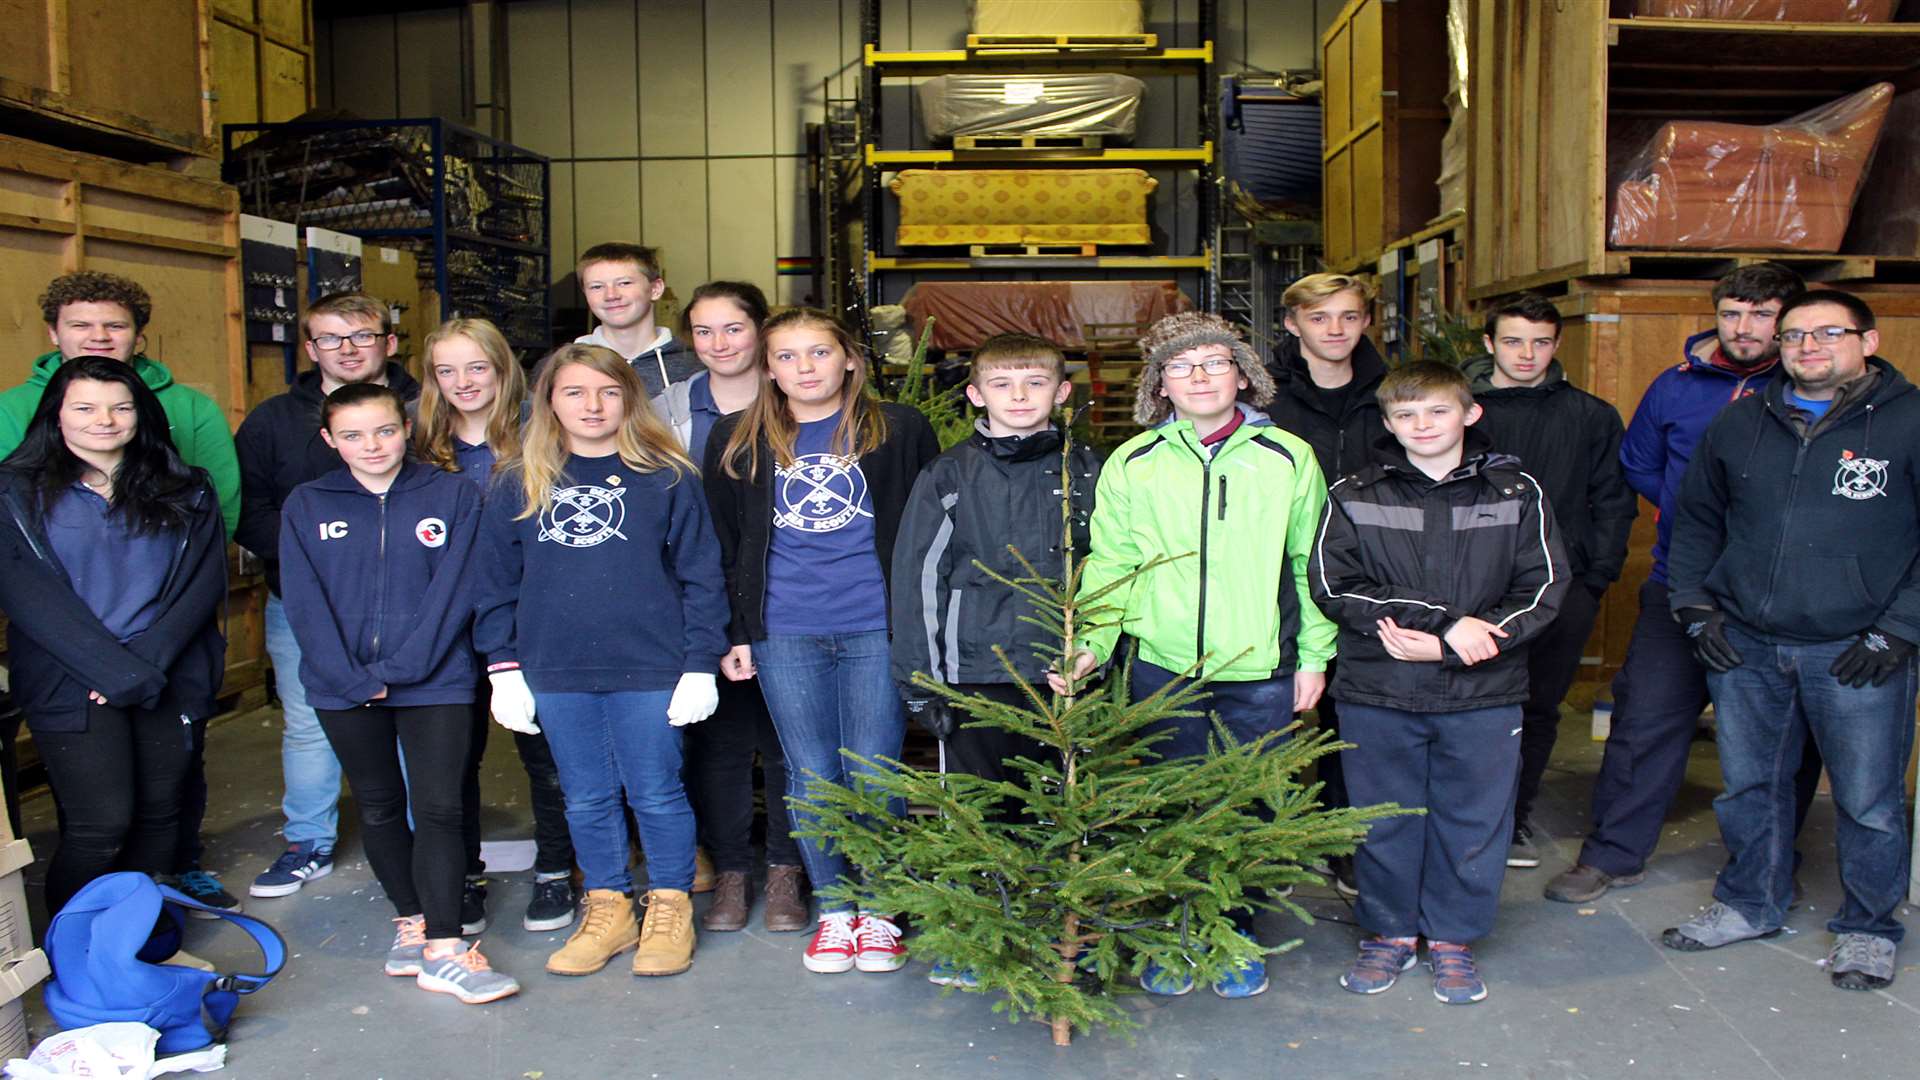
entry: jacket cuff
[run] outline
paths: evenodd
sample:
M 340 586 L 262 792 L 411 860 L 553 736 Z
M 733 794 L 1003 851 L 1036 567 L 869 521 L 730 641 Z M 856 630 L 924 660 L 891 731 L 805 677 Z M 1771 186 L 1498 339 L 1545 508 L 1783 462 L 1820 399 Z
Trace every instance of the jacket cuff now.
M 1713 596 L 1705 590 L 1696 588 L 1685 590 L 1674 590 L 1669 593 L 1669 612 L 1676 617 L 1683 608 L 1701 608 L 1718 609 Z
M 720 657 L 707 655 L 703 653 L 689 653 L 684 658 L 682 669 L 683 674 L 695 674 L 718 675 Z

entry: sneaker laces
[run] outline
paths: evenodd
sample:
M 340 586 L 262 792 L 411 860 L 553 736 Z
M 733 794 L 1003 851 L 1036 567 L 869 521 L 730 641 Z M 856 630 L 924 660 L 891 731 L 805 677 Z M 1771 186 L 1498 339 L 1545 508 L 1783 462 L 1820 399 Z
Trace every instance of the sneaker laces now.
M 851 949 L 856 945 L 857 937 L 853 913 L 843 912 L 821 914 L 813 947 L 817 950 L 834 949 Z
M 474 974 L 491 970 L 490 963 L 484 955 L 480 953 L 476 942 L 463 951 L 457 951 L 450 956 L 435 958 L 434 963 L 450 962 Z
M 1437 982 L 1456 985 L 1477 981 L 1477 967 L 1470 949 L 1463 945 L 1429 943 L 1429 961 Z
M 178 881 L 182 890 L 190 894 L 206 894 L 219 891 L 221 887 L 216 874 L 200 869 L 195 869 L 179 875 Z
M 898 947 L 901 931 L 897 925 L 885 918 L 871 914 L 861 914 L 854 932 L 857 944 L 860 949 L 876 948 L 890 951 Z
M 670 938 L 677 936 L 680 932 L 682 919 L 682 910 L 680 906 L 670 903 L 655 903 L 654 893 L 648 893 L 642 901 L 647 910 L 641 926 L 641 937 L 648 938 L 662 934 Z
M 769 899 L 779 899 L 797 903 L 799 899 L 799 874 L 769 874 L 766 886 L 766 894 Z
M 399 948 L 426 945 L 424 916 L 412 916 L 394 918 L 397 928 L 394 947 Z
M 1353 966 L 1355 971 L 1396 976 L 1403 970 L 1403 945 L 1382 939 L 1367 939 L 1360 943 L 1358 956 Z
M 1850 933 L 1840 935 L 1836 941 L 1831 958 L 1830 971 L 1850 970 L 1865 971 L 1873 968 L 1877 941 L 1882 940 L 1870 935 Z
M 269 867 L 269 872 L 290 872 L 294 869 L 305 864 L 311 860 L 313 853 L 302 849 L 298 844 L 290 847 Z
M 611 924 L 618 920 L 618 905 L 627 900 L 624 896 L 617 900 L 589 897 L 584 904 L 585 909 L 578 935 L 589 936 L 607 933 L 611 928 Z

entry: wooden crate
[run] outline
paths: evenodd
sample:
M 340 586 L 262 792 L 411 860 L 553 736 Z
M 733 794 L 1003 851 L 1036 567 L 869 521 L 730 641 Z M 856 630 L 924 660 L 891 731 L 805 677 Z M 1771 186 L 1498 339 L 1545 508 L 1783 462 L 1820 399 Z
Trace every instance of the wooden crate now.
M 0 99 L 9 116 L 9 129 L 52 142 L 149 160 L 177 154 L 210 154 L 214 147 L 207 109 L 208 72 L 203 44 L 206 23 L 205 0 L 0 0 Z
M 1609 183 L 1663 123 L 1683 116 L 1765 125 L 1885 80 L 1899 80 L 1920 68 L 1920 23 L 1872 24 L 1723 23 L 1624 17 L 1632 6 L 1623 0 L 1556 3 L 1543 0 L 1470 0 L 1470 91 L 1468 293 L 1479 299 L 1584 276 L 1711 276 L 1727 261 L 1765 257 L 1759 253 L 1609 251 L 1607 244 Z M 1828 281 L 1920 276 L 1908 262 L 1845 257 L 1880 254 L 1866 250 L 1799 257 L 1818 264 L 1814 276 Z M 1716 58 L 1710 77 L 1700 58 Z
M 1572 383 L 1614 404 L 1627 423 L 1653 377 L 1680 362 L 1682 344 L 1688 336 L 1712 328 L 1714 320 L 1709 283 L 1700 281 L 1574 281 L 1565 296 L 1555 299 L 1566 321 L 1558 357 Z M 1608 592 L 1587 655 L 1602 657 L 1601 670 L 1583 669 L 1597 677 L 1611 677 L 1623 660 L 1638 609 L 1638 588 L 1649 572 L 1655 535 L 1654 508 L 1642 501 L 1623 576 Z M 1883 354 L 1910 378 L 1920 378 L 1920 355 L 1900 343 L 1920 340 L 1920 286 L 1892 285 L 1853 288 L 1872 308 L 1887 347 Z
M 1444 100 L 1449 85 L 1444 33 L 1447 0 L 1349 0 L 1321 38 L 1322 73 L 1325 80 L 1323 143 L 1324 258 L 1328 269 L 1348 272 L 1369 267 L 1387 245 L 1426 226 L 1440 212 L 1436 185 L 1441 169 L 1441 143 L 1450 119 Z
M 210 101 L 209 134 L 218 142 L 221 125 L 234 123 L 279 122 L 296 118 L 314 106 L 313 39 L 310 0 L 210 0 L 206 44 L 213 96 Z

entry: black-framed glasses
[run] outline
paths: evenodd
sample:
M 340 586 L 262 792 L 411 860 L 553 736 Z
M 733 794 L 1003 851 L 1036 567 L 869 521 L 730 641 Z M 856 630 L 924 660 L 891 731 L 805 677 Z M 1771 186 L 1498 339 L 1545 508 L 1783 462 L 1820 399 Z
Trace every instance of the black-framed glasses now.
M 341 348 L 342 344 L 349 341 L 357 348 L 371 348 L 384 334 L 370 330 L 360 330 L 347 335 L 323 334 L 313 336 L 309 340 L 319 349 L 325 351 L 333 351 Z
M 1856 328 L 1833 326 L 1825 326 L 1806 330 L 1797 329 L 1781 331 L 1775 337 L 1782 346 L 1799 347 L 1810 338 L 1816 343 L 1822 345 L 1836 345 L 1850 335 L 1863 335 L 1864 331 Z
M 1195 363 L 1187 361 L 1170 361 L 1163 366 L 1163 373 L 1167 378 L 1182 379 L 1190 377 L 1196 367 Z M 1223 375 L 1234 367 L 1234 361 L 1229 358 L 1212 357 L 1204 360 L 1199 365 L 1208 375 Z

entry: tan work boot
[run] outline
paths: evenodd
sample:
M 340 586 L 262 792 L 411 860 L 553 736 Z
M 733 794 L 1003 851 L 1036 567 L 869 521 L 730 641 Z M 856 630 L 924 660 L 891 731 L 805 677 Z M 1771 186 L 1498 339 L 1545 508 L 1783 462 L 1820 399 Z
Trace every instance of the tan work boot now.
M 716 887 L 717 881 L 716 867 L 707 851 L 703 848 L 696 848 L 695 871 L 691 892 L 698 894 L 710 892 Z
M 696 942 L 691 895 L 681 890 L 657 889 L 647 893 L 642 901 L 646 912 L 632 969 L 635 976 L 670 976 L 689 970 Z
M 573 976 L 590 974 L 603 968 L 611 958 L 636 945 L 639 939 L 639 929 L 630 897 L 616 890 L 596 889 L 587 892 L 578 925 L 564 946 L 549 957 L 546 968 L 550 973 Z

